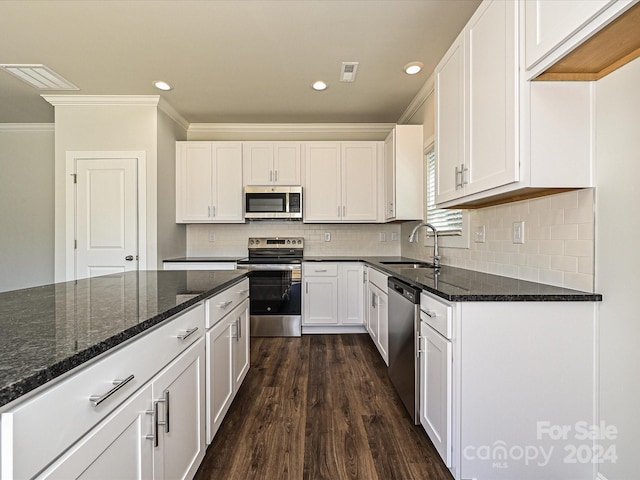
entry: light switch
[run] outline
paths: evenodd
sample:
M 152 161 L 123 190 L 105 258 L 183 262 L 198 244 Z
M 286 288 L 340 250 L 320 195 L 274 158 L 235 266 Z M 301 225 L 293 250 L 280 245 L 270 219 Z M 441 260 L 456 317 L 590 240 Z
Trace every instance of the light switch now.
M 214 232 L 210 232 L 209 235 L 209 242 L 215 242 L 216 240 L 216 234 Z
M 520 221 L 516 222 L 513 222 L 513 243 L 516 244 L 524 244 L 524 221 Z
M 386 242 L 387 240 L 386 236 L 386 232 L 380 232 L 379 235 L 379 241 L 382 242 Z

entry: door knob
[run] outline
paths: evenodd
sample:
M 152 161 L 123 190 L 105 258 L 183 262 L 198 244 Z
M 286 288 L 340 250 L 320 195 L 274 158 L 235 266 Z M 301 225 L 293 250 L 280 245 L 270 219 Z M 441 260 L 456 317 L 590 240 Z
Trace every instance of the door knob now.
M 129 255 L 125 257 L 125 260 L 128 261 L 133 261 L 134 257 L 131 255 Z

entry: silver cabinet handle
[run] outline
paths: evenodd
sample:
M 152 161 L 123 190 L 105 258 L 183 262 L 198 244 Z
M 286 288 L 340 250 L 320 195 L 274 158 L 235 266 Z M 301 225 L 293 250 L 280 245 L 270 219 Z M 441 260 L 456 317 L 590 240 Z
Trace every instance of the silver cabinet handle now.
M 308 282 L 309 281 L 305 282 L 305 293 L 308 294 Z
M 154 403 L 155 412 L 156 418 L 156 425 L 160 425 L 164 426 L 166 434 L 170 432 L 170 412 L 169 414 L 170 406 L 170 394 L 168 389 L 163 392 L 163 398 L 157 399 Z M 158 420 L 158 414 L 157 410 L 159 402 L 165 404 L 165 417 L 163 421 Z M 156 426 L 156 438 L 158 432 Z
M 241 335 L 240 318 L 238 317 L 235 322 L 236 324 L 236 342 L 239 342 Z
M 462 187 L 461 180 L 459 183 L 459 177 L 461 173 L 457 166 L 455 168 L 455 189 L 457 190 Z
M 176 337 L 180 340 L 185 340 L 197 331 L 198 331 L 198 327 L 193 327 L 195 328 L 187 329 L 184 334 L 180 334 Z
M 239 295 L 243 295 L 247 293 L 248 291 L 249 293 L 249 289 L 244 289 L 242 290 L 241 290 L 237 292 Z
M 422 346 L 423 344 L 421 340 L 424 339 L 426 343 L 426 337 L 419 335 L 418 335 L 416 341 L 417 339 L 417 345 L 416 356 L 419 357 L 421 353 L 426 353 L 426 349 L 422 348 Z
M 158 402 L 153 402 L 153 409 L 144 412 L 153 416 L 153 430 L 152 434 L 145 435 L 145 438 L 154 441 L 154 447 L 158 447 Z
M 88 398 L 94 407 L 98 406 L 135 378 L 133 374 L 123 380 L 117 379 L 112 382 L 115 386 L 109 391 L 102 395 L 93 395 Z
M 208 206 L 208 217 L 211 217 L 211 206 Z
M 275 170 L 275 179 L 274 179 L 277 183 L 278 179 L 278 170 Z
M 468 184 L 468 182 L 469 181 L 465 180 L 465 172 L 466 172 L 470 171 L 462 163 L 461 168 L 460 174 L 461 176 L 461 186 Z
M 213 207 L 212 205 L 213 217 L 216 217 L 216 206 L 214 205 Z
M 342 209 L 343 215 L 342 213 L 343 217 L 346 216 L 346 206 L 343 205 Z
M 232 299 L 223 303 L 217 305 L 218 308 L 226 309 L 229 305 L 233 303 Z
M 337 217 L 338 217 L 342 216 L 340 214 L 341 210 L 339 204 L 337 207 Z
M 238 319 L 238 339 L 242 338 L 242 319 L 240 316 Z
M 314 269 L 315 274 L 316 273 L 326 272 L 329 270 L 325 269 Z
M 274 171 L 270 170 L 270 182 L 274 181 L 273 180 L 273 172 Z
M 437 313 L 436 312 L 428 311 L 424 311 L 426 315 L 430 317 L 431 318 L 435 318 L 437 317 Z

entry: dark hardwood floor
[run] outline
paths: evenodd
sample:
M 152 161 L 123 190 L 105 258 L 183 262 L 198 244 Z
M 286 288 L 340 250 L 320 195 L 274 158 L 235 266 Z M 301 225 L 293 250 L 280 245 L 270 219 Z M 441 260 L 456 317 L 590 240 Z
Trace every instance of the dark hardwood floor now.
M 372 480 L 409 479 L 452 480 L 451 476 L 421 427 L 413 425 L 387 377 L 386 367 L 367 333 L 354 335 L 308 335 L 296 338 L 252 338 L 251 355 L 251 368 L 212 444 L 195 478 L 199 480 L 230 479 L 361 479 Z

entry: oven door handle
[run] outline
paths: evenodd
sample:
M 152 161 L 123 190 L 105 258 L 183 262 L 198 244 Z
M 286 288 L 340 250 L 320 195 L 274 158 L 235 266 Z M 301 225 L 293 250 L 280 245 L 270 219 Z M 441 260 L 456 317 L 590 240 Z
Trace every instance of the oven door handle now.
M 278 271 L 301 270 L 301 264 L 238 264 L 237 267 L 239 269 L 244 269 L 254 271 Z

